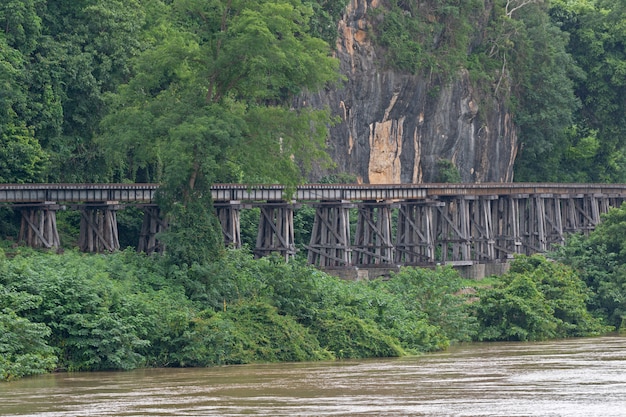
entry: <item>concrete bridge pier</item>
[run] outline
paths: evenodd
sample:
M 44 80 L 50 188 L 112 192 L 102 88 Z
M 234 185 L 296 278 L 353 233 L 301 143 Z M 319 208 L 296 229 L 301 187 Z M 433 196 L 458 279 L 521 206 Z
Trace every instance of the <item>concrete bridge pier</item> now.
M 114 252 L 120 248 L 117 224 L 116 212 L 122 207 L 115 201 L 92 204 L 87 204 L 79 206 L 81 216 L 79 242 L 79 249 L 84 252 L 96 253 L 109 252 Z
M 54 202 L 44 202 L 44 203 L 29 205 L 27 204 L 14 206 L 21 212 L 21 225 L 18 240 L 33 248 L 57 249 L 60 245 L 60 241 L 56 221 L 56 211 L 62 207 Z

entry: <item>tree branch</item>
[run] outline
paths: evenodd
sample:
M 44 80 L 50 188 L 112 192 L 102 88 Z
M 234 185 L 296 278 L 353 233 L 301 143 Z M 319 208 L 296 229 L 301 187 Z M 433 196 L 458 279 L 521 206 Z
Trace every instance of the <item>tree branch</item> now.
M 530 4 L 537 3 L 539 3 L 543 0 L 521 0 L 520 4 L 514 5 L 519 1 L 517 0 L 507 0 L 507 2 L 505 8 L 505 12 L 507 17 L 512 18 L 512 14 L 516 11 Z M 510 10 L 509 7 L 513 7 Z

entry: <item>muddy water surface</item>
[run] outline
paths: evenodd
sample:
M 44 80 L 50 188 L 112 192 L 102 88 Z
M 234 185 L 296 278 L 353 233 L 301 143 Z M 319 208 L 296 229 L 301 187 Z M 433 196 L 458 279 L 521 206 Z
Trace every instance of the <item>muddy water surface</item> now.
M 445 352 L 409 358 L 322 363 L 251 365 L 201 369 L 158 369 L 108 373 L 77 373 L 46 375 L 0 385 L 0 415 L 61 417 L 78 416 L 583 416 L 626 416 L 626 337 L 604 337 L 537 343 L 515 343 L 473 344 L 455 347 Z

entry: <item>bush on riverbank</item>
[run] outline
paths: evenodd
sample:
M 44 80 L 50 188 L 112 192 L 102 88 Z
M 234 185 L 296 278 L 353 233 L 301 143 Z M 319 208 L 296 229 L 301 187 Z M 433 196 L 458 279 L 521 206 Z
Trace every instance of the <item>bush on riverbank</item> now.
M 195 265 L 189 268 L 172 265 L 167 258 L 146 256 L 127 251 L 106 255 L 90 255 L 67 251 L 61 255 L 16 247 L 9 256 L 0 256 L 0 350 L 3 359 L 0 363 L 0 379 L 5 380 L 52 370 L 86 370 L 129 369 L 145 366 L 204 366 L 254 362 L 319 360 L 323 359 L 398 356 L 408 353 L 441 349 L 458 340 L 469 340 L 476 325 L 468 315 L 464 296 L 455 294 L 460 287 L 460 277 L 450 269 L 429 270 L 405 269 L 389 281 L 353 282 L 340 280 L 298 262 L 286 263 L 274 258 L 255 260 L 246 251 L 228 251 L 226 256 L 211 264 Z
M 483 289 L 478 292 L 479 301 L 475 305 L 475 313 L 480 323 L 479 340 L 516 340 L 521 341 L 598 335 L 614 330 L 611 326 L 604 325 L 600 319 L 593 316 L 587 309 L 587 302 L 592 294 L 574 270 L 562 264 L 549 261 L 544 256 L 537 255 L 529 257 L 523 256 L 516 258 L 507 274 L 503 275 L 492 288 Z
M 176 266 L 166 257 L 140 255 L 130 250 L 107 255 L 89 255 L 67 250 L 63 255 L 17 247 L 0 259 L 0 380 L 57 370 L 133 369 L 137 367 L 204 366 L 258 362 L 326 360 L 336 358 L 388 357 L 444 349 L 451 343 L 472 340 L 528 340 L 601 334 L 609 329 L 587 311 L 586 302 L 594 297 L 573 269 L 538 256 L 517 258 L 506 275 L 492 279 L 489 287 L 481 286 L 468 299 L 459 275 L 452 268 L 405 268 L 387 280 L 344 281 L 296 261 L 287 263 L 277 258 L 254 259 L 244 250 L 231 250 L 213 263 Z
M 555 255 L 555 258 L 576 270 L 583 280 L 592 291 L 589 303 L 589 309 L 597 316 L 606 318 L 608 323 L 626 333 L 626 204 L 619 208 L 612 208 L 607 214 L 603 215 L 602 222 L 588 236 L 580 235 L 571 236 L 564 247 L 560 248 Z

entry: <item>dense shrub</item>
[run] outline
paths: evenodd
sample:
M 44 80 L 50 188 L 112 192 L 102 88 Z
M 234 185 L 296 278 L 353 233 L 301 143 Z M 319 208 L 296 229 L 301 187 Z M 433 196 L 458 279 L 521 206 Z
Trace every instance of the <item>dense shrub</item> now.
M 297 261 L 286 263 L 277 258 L 254 259 L 244 250 L 230 250 L 212 263 L 195 263 L 190 266 L 175 265 L 169 257 L 149 257 L 129 250 L 107 255 L 89 255 L 68 251 L 61 255 L 16 248 L 10 259 L 2 258 L 0 274 L 3 337 L 0 342 L 4 360 L 2 366 L 5 379 L 55 369 L 78 370 L 129 369 L 141 366 L 204 366 L 254 362 L 291 361 L 390 356 L 445 348 L 451 341 L 468 339 L 473 321 L 465 314 L 463 298 L 452 294 L 459 289 L 458 276 L 451 270 L 425 271 L 406 269 L 389 281 L 380 280 L 356 282 L 340 280 Z
M 478 303 L 465 297 L 460 276 L 451 268 L 423 269 L 406 267 L 390 278 L 367 281 L 344 281 L 296 261 L 287 263 L 277 258 L 254 259 L 247 251 L 230 250 L 212 263 L 195 263 L 190 266 L 174 265 L 168 257 L 149 257 L 129 250 L 107 255 L 87 255 L 67 250 L 62 256 L 18 247 L 8 257 L 0 256 L 0 376 L 4 380 L 57 369 L 74 370 L 129 369 L 146 366 L 207 366 L 256 362 L 320 360 L 338 358 L 387 357 L 443 349 L 453 343 L 478 338 L 482 340 L 529 340 L 597 334 L 608 329 L 584 309 L 590 292 L 572 269 L 540 257 L 518 258 L 510 272 L 495 282 L 494 286 L 480 291 Z
M 31 322 L 27 319 L 19 316 L 17 312 L 29 306 L 38 304 L 42 299 L 23 293 L 10 292 L 0 283 L 0 381 L 13 379 L 28 375 L 39 374 L 51 371 L 56 367 L 57 359 L 51 347 L 47 345 L 46 341 L 51 332 L 45 324 Z
M 569 238 L 565 246 L 555 254 L 555 258 L 573 267 L 592 291 L 591 296 L 588 302 L 590 310 L 595 314 L 606 319 L 608 323 L 622 330 L 626 329 L 626 205 L 619 208 L 611 209 L 603 218 L 601 223 L 588 236 L 576 235 Z
M 582 280 L 571 268 L 558 263 L 549 261 L 542 256 L 536 255 L 531 257 L 519 256 L 512 264 L 510 271 L 501 277 L 493 288 L 484 289 L 478 293 L 480 300 L 475 306 L 476 315 L 480 324 L 479 340 L 541 340 L 550 338 L 597 335 L 611 330 L 609 326 L 604 326 L 600 320 L 592 316 L 586 308 L 586 302 L 591 294 Z
M 227 307 L 226 311 L 215 313 L 208 310 L 193 320 L 185 335 L 186 340 L 180 351 L 171 356 L 176 359 L 179 366 L 206 366 L 226 364 L 239 364 L 255 362 L 308 361 L 334 358 L 331 354 L 322 348 L 316 338 L 304 327 L 295 322 L 291 317 L 278 314 L 276 308 L 264 302 L 250 301 Z

